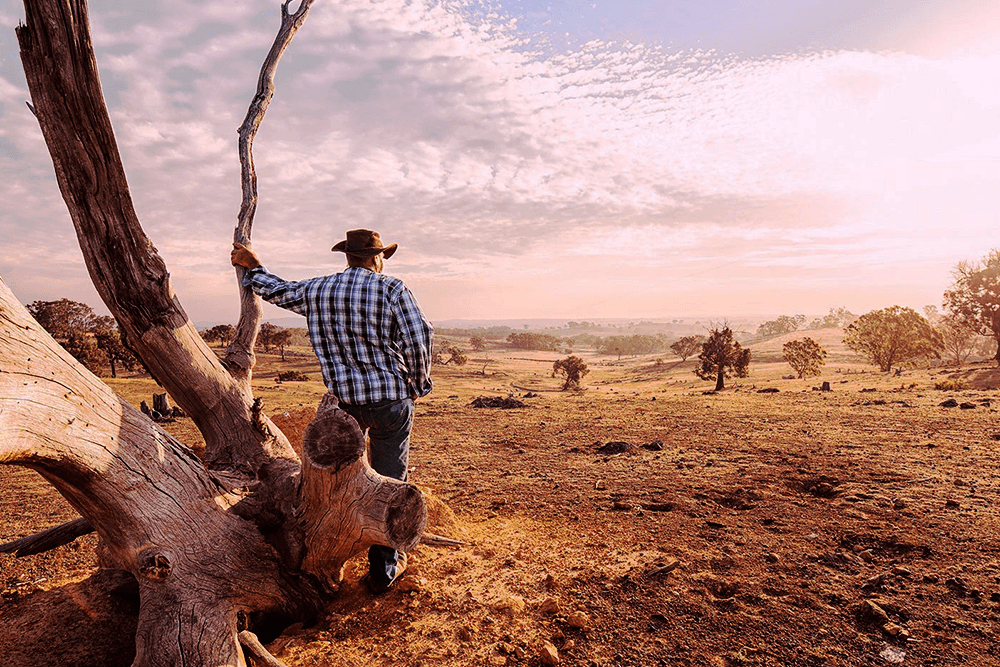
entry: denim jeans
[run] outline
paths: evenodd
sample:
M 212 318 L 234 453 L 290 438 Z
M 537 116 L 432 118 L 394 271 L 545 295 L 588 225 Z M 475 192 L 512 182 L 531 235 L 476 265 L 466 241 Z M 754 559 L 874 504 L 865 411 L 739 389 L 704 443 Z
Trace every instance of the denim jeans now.
M 406 481 L 408 474 L 409 438 L 413 421 L 414 409 L 413 399 L 406 399 L 361 405 L 340 403 L 339 407 L 355 419 L 363 431 L 367 431 L 369 440 L 370 464 L 375 471 L 384 476 Z M 369 575 L 375 583 L 386 585 L 399 574 L 399 554 L 392 548 L 374 544 L 369 550 Z

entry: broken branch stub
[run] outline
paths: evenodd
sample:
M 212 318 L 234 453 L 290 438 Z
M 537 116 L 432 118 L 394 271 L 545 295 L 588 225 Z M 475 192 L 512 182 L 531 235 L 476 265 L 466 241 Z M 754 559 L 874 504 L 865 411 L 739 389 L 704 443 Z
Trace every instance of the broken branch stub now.
M 371 468 L 365 455 L 365 438 L 356 421 L 335 405 L 337 400 L 327 397 L 303 436 L 303 458 L 302 481 L 297 512 L 304 536 L 305 553 L 301 569 L 319 577 L 330 591 L 337 591 L 343 577 L 343 566 L 350 557 L 374 544 L 381 544 L 404 552 L 412 549 L 420 541 L 427 519 L 426 504 L 422 492 L 414 485 L 380 475 Z

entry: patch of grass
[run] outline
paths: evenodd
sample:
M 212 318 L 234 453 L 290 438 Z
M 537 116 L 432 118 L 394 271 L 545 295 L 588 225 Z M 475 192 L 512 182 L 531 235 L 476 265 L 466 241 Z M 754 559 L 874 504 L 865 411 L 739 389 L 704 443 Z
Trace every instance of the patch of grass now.
M 935 382 L 934 387 L 936 390 L 947 391 L 960 391 L 968 389 L 969 387 L 968 383 L 961 379 L 947 379 Z

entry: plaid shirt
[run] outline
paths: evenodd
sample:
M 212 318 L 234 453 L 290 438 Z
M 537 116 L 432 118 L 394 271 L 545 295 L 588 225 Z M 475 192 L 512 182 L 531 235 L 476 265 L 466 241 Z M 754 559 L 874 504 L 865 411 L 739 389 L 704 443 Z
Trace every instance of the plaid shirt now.
M 260 266 L 249 271 L 244 282 L 266 301 L 305 316 L 312 345 L 319 360 L 326 387 L 345 403 L 359 405 L 426 395 L 432 388 L 430 373 L 433 329 L 422 313 L 413 295 L 401 280 L 363 268 L 348 268 L 342 273 L 295 282 L 284 281 Z

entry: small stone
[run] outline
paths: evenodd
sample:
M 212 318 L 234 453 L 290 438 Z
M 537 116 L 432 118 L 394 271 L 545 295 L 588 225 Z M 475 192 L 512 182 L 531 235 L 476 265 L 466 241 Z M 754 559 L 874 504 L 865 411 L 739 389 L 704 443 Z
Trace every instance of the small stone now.
M 580 611 L 575 611 L 568 617 L 567 622 L 569 626 L 578 629 L 585 631 L 589 630 L 590 626 L 590 620 L 587 613 Z
M 974 409 L 978 406 L 974 403 L 968 402 L 964 402 L 959 405 L 960 409 L 965 410 Z
M 896 510 L 900 510 L 905 509 L 907 505 L 905 500 L 901 499 L 897 499 L 893 501 L 893 508 Z
M 866 549 L 858 553 L 858 557 L 867 563 L 872 563 L 875 559 L 874 553 L 870 549 Z
M 780 557 L 774 552 L 768 552 L 764 557 L 766 562 L 771 563 L 776 563 L 780 561 Z
M 877 604 L 870 600 L 865 600 L 862 604 L 862 611 L 864 615 L 884 626 L 890 622 L 887 612 Z
M 893 623 L 888 623 L 881 628 L 885 633 L 891 636 L 895 637 L 899 635 L 904 631 L 903 627 L 897 624 Z
M 426 579 L 414 577 L 404 577 L 397 582 L 396 586 L 398 591 L 405 593 L 417 593 L 421 591 L 426 583 Z
M 619 501 L 615 501 L 613 504 L 612 509 L 616 511 L 631 511 L 634 507 L 630 504 L 625 502 Z
M 516 646 L 513 653 L 515 658 L 520 661 L 525 659 L 527 655 L 525 651 L 521 646 Z
M 540 605 L 540 611 L 545 614 L 555 615 L 560 612 L 560 607 L 559 603 L 555 598 L 549 597 Z
M 906 568 L 901 566 L 894 566 L 891 572 L 895 575 L 908 578 L 912 576 L 912 572 Z
M 551 573 L 547 573 L 543 583 L 546 588 L 550 590 L 554 589 L 557 585 L 556 581 L 554 577 Z
M 540 655 L 541 664 L 551 666 L 558 665 L 560 662 L 560 658 L 557 648 L 549 642 L 545 642 L 541 650 Z
M 497 650 L 500 654 L 505 656 L 514 654 L 514 647 L 508 643 L 504 642 L 500 642 L 497 646 Z

